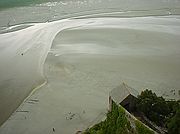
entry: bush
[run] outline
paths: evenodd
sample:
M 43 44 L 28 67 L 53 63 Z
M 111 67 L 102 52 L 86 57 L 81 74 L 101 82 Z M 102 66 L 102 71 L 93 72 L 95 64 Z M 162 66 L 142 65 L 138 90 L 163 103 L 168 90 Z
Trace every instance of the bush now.
M 162 97 L 159 97 L 154 93 L 150 90 L 146 89 L 144 92 L 143 90 L 140 96 L 139 94 L 136 104 L 137 109 L 144 113 L 150 120 L 154 122 L 158 125 L 169 128 L 168 129 L 168 133 L 171 134 L 180 134 L 180 101 L 164 101 L 166 100 Z
M 167 103 L 163 97 L 157 97 L 155 93 L 154 93 L 150 90 L 146 89 L 145 91 L 142 91 L 141 95 L 138 96 L 137 104 L 136 105 L 138 110 L 139 110 L 145 114 L 150 120 L 154 122 L 158 125 L 161 125 L 162 126 L 165 121 L 167 116 L 170 114 L 170 110 Z
M 168 124 L 168 134 L 176 134 L 174 133 L 180 134 L 180 110 L 179 108 L 176 112 L 176 113 L 170 120 Z

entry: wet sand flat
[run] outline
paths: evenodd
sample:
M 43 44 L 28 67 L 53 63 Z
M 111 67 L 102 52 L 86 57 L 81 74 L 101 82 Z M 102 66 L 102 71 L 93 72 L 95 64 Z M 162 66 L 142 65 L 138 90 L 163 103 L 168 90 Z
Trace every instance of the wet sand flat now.
M 65 134 L 74 133 L 79 130 L 83 130 L 104 118 L 108 105 L 108 93 L 115 87 L 124 82 L 139 91 L 148 88 L 167 98 L 179 99 L 178 91 L 180 86 L 179 82 L 180 78 L 180 73 L 179 69 L 180 63 L 180 55 L 179 36 L 180 22 L 177 16 L 167 17 L 146 17 L 124 18 L 97 18 L 64 20 L 64 22 L 56 22 L 44 24 L 39 31 L 46 29 L 43 33 L 45 37 L 39 41 L 46 42 L 46 38 L 51 35 L 52 44 L 48 44 L 52 47 L 47 52 L 47 57 L 44 64 L 44 75 L 47 81 L 46 85 L 37 90 L 30 96 L 23 103 L 9 119 L 0 127 L 0 133 L 5 134 L 13 133 L 18 134 L 22 133 L 27 134 L 36 133 L 40 134 L 49 133 L 53 133 L 53 127 L 56 132 Z M 175 89 L 175 93 L 171 91 Z

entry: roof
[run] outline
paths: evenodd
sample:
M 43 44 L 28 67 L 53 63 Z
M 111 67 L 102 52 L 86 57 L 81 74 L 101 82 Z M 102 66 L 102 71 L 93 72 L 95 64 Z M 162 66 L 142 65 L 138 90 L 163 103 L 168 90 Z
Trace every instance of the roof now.
M 127 84 L 123 83 L 121 85 L 113 89 L 109 94 L 113 100 L 117 103 L 121 103 L 124 99 L 130 95 L 131 95 L 135 97 L 137 97 L 139 93 L 134 89 L 128 86 Z

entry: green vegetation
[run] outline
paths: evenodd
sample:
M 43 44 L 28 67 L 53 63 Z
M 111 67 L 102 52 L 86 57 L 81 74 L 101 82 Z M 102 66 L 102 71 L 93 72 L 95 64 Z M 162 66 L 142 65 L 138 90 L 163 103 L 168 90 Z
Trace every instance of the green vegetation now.
M 120 106 L 121 107 L 117 106 L 113 101 L 112 107 L 112 111 L 107 114 L 107 117 L 105 121 L 100 122 L 100 123 L 95 125 L 91 128 L 87 130 L 86 131 L 84 134 L 146 134 L 152 134 L 154 133 L 147 128 L 140 122 L 136 121 L 134 121 L 135 123 L 136 129 L 132 128 L 132 127 L 129 120 L 127 118 L 124 109 Z M 136 131 L 137 128 L 137 133 Z M 143 133 L 144 132 L 146 133 Z
M 180 134 L 180 109 L 178 109 L 176 113 L 169 121 L 167 125 L 168 127 L 168 133 L 171 134 L 176 134 L 174 133 Z
M 166 100 L 162 97 L 159 97 L 154 93 L 150 90 L 147 89 L 141 93 L 142 94 L 138 96 L 137 103 L 137 109 L 144 113 L 148 119 L 152 121 L 158 125 L 159 126 L 166 127 L 168 128 L 168 132 L 169 134 L 173 134 L 175 133 L 180 134 L 180 101 L 164 101 Z
M 165 120 L 167 115 L 169 114 L 170 110 L 167 104 L 167 103 L 164 98 L 160 97 L 157 97 L 155 93 L 151 93 L 153 92 L 150 90 L 144 90 L 146 91 L 142 91 L 141 95 L 138 96 L 137 107 L 137 109 L 143 112 L 147 117 L 158 125 L 161 125 L 162 127 L 162 124 Z
M 136 129 L 138 134 L 154 134 L 154 132 L 149 129 L 146 127 L 144 127 L 146 126 L 139 121 L 137 120 L 135 121 Z
M 165 127 L 168 129 L 168 134 L 180 134 L 180 101 L 166 101 L 163 97 L 159 97 L 154 93 L 150 90 L 146 90 L 141 93 L 138 97 L 136 104 L 136 108 L 145 114 L 149 119 L 155 123 L 160 126 Z M 84 134 L 153 134 L 155 133 L 148 128 L 144 125 L 144 124 L 137 120 L 129 119 L 126 115 L 125 111 L 121 106 L 117 106 L 113 101 L 112 107 L 112 111 L 108 113 L 107 112 L 107 117 L 105 121 L 100 122 L 100 123 L 95 125 L 91 128 L 87 130 Z

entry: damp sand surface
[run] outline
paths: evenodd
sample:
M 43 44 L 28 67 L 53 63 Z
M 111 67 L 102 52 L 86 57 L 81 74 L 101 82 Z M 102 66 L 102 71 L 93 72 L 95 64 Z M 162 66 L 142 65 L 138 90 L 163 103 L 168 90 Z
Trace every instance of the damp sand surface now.
M 47 83 L 28 97 L 6 122 L 0 127 L 0 133 L 5 134 L 13 133 L 16 134 L 30 134 L 35 133 L 42 134 L 58 132 L 56 133 L 70 134 L 80 130 L 83 130 L 92 125 L 98 122 L 104 118 L 108 107 L 108 92 L 123 82 L 136 89 L 139 93 L 146 88 L 151 89 L 159 95 L 162 95 L 168 99 L 179 99 L 179 87 L 180 73 L 179 69 L 180 63 L 180 45 L 179 47 L 180 23 L 179 16 L 158 16 L 154 17 L 115 18 L 90 18 L 66 20 L 48 23 L 36 24 L 28 28 L 18 31 L 19 40 L 23 39 L 21 34 L 30 33 L 28 42 L 34 41 L 36 43 L 27 45 L 29 49 L 26 53 L 34 60 L 32 63 L 27 62 L 28 67 L 34 66 L 34 71 L 30 69 L 28 73 L 22 74 L 15 78 L 21 80 L 27 78 L 27 74 L 29 79 L 35 76 L 37 80 L 45 76 Z M 7 35 L 2 34 L 1 38 L 6 43 L 5 39 Z M 30 72 L 37 72 L 42 72 L 32 76 Z M 31 50 L 37 50 L 36 54 L 32 53 Z M 13 32 L 9 34 L 9 38 L 12 37 Z M 42 45 L 36 47 L 37 42 Z M 37 57 L 38 51 L 42 53 Z M 20 50 L 25 50 L 23 46 Z M 42 65 L 37 70 L 38 65 Z M 7 51 L 12 49 L 3 49 Z M 22 63 L 21 68 L 25 64 Z M 25 42 L 21 44 L 24 46 Z M 19 58 L 24 56 L 20 55 Z M 36 61 L 38 61 L 36 67 Z

